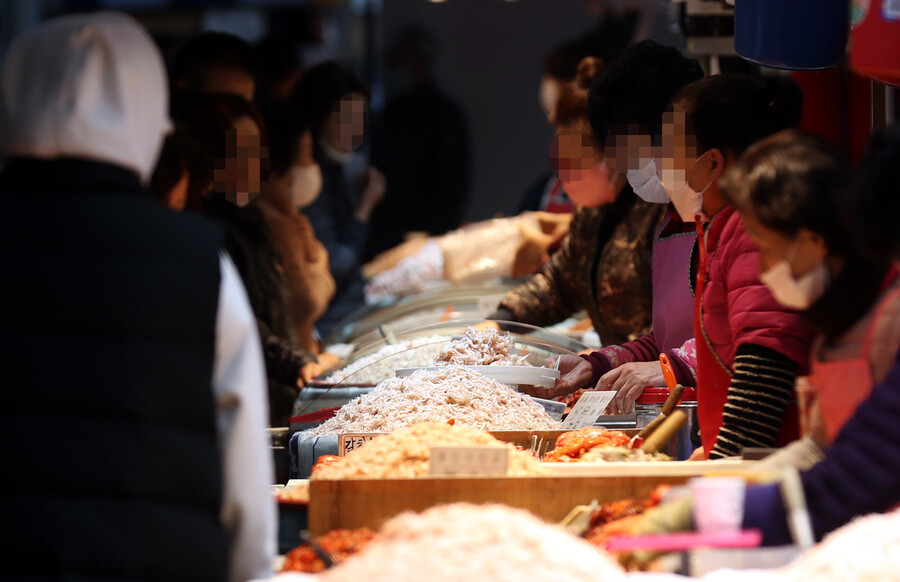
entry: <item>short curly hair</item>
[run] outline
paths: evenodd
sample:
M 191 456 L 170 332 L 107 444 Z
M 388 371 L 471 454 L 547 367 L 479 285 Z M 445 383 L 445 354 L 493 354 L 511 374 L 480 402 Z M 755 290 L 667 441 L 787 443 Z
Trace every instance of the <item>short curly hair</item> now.
M 619 127 L 636 124 L 653 137 L 658 136 L 661 130 L 662 116 L 679 90 L 689 84 L 703 77 L 703 71 L 697 60 L 685 58 L 677 49 L 646 40 L 629 48 L 620 60 L 612 64 L 599 76 L 590 89 L 589 100 L 589 118 L 594 134 L 601 144 L 605 143 L 610 134 Z

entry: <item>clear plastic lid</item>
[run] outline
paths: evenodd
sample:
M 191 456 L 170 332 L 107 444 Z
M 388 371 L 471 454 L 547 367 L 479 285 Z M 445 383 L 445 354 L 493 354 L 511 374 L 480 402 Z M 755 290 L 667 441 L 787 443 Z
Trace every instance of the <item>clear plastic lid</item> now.
M 351 358 L 356 359 L 358 354 L 367 354 L 393 342 L 400 342 L 428 336 L 449 336 L 455 338 L 463 335 L 468 327 L 476 327 L 486 322 L 485 318 L 469 318 L 450 321 L 436 321 L 408 329 L 397 329 L 388 324 L 380 326 L 375 336 L 364 338 L 357 342 L 357 347 Z M 583 343 L 573 338 L 553 331 L 527 324 L 508 321 L 497 320 L 495 322 L 503 332 L 507 332 L 517 343 L 521 342 L 541 351 L 549 356 L 564 353 L 576 353 L 588 348 Z M 532 365 L 542 365 L 543 361 L 537 362 L 528 359 Z

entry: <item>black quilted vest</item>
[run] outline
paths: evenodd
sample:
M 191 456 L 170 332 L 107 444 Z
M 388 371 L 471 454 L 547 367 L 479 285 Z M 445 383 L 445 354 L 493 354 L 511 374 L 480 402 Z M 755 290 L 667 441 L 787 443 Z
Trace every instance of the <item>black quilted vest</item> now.
M 13 161 L 0 177 L 0 545 L 4 557 L 0 569 L 2 579 L 86 580 L 224 580 L 227 576 L 227 540 L 219 519 L 222 485 L 211 382 L 220 273 L 218 255 L 222 237 L 217 227 L 201 218 L 173 213 L 152 200 L 131 172 L 103 164 L 65 159 L 61 161 Z

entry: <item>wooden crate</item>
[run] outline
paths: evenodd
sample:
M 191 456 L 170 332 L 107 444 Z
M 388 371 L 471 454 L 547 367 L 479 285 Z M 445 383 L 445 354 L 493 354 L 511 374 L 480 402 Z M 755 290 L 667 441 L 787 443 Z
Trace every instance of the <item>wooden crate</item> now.
M 315 534 L 322 534 L 336 528 L 379 527 L 388 519 L 406 510 L 421 511 L 438 504 L 458 502 L 485 503 L 499 503 L 525 509 L 550 522 L 560 521 L 575 505 L 590 503 L 594 499 L 601 503 L 626 498 L 646 498 L 659 484 L 681 484 L 691 477 L 718 471 L 733 471 L 747 466 L 743 463 L 719 462 L 665 462 L 661 463 L 628 463 L 552 464 L 559 475 L 536 477 L 478 477 L 324 481 L 315 479 L 310 483 L 309 528 Z

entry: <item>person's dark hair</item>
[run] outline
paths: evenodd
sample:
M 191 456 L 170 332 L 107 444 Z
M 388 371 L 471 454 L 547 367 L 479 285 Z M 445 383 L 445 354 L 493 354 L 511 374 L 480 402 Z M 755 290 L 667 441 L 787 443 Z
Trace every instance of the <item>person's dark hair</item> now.
M 859 173 L 854 185 L 848 206 L 848 227 L 861 251 L 872 260 L 885 261 L 896 260 L 900 254 L 900 228 L 897 223 L 900 216 L 900 198 L 897 194 L 897 170 L 900 166 L 900 125 L 873 133 L 863 155 Z
M 407 59 L 413 59 L 417 61 L 427 70 L 432 69 L 437 59 L 437 41 L 433 33 L 425 28 L 417 27 L 408 27 L 401 30 L 394 42 L 388 50 L 388 62 Z
M 166 203 L 171 191 L 182 178 L 186 172 L 190 173 L 190 161 L 191 151 L 189 137 L 182 129 L 176 128 L 164 141 L 156 167 L 150 181 L 149 187 L 155 199 L 160 202 Z
M 313 131 L 314 138 L 318 140 L 319 134 L 342 97 L 352 93 L 361 94 L 368 102 L 370 98 L 368 87 L 352 69 L 336 61 L 329 61 L 320 64 L 307 71 L 299 82 L 292 95 L 291 100 L 307 119 Z
M 660 45 L 647 39 L 629 48 L 618 62 L 610 64 L 591 87 L 589 99 L 589 118 L 595 137 L 603 144 L 612 132 L 630 125 L 638 125 L 652 137 L 659 136 L 663 114 L 669 107 L 675 94 L 683 87 L 703 77 L 702 69 L 696 60 L 684 57 L 677 49 Z
M 206 76 L 210 70 L 218 67 L 240 71 L 257 80 L 259 74 L 259 67 L 256 55 L 252 47 L 237 36 L 220 32 L 205 32 L 189 39 L 177 49 L 172 60 L 171 75 L 172 83 L 183 83 L 186 88 L 202 90 L 206 82 Z
M 259 64 L 259 81 L 273 86 L 301 68 L 300 60 L 293 44 L 284 39 L 270 37 L 259 42 L 254 48 Z
M 267 146 L 269 157 L 269 167 L 270 171 L 279 175 L 285 175 L 295 163 L 300 150 L 299 140 L 303 134 L 310 130 L 308 125 L 296 108 L 286 102 L 271 102 L 260 108 L 268 130 L 268 139 Z
M 191 168 L 191 190 L 197 189 L 201 193 L 206 191 L 212 182 L 215 160 L 224 158 L 228 155 L 226 135 L 238 120 L 244 117 L 251 117 L 260 128 L 261 143 L 267 143 L 266 126 L 262 117 L 255 105 L 238 95 L 227 93 L 211 93 L 187 90 L 175 90 L 170 99 L 170 115 L 199 146 L 198 156 L 202 161 Z M 267 169 L 267 156 L 263 156 L 263 174 Z
M 823 236 L 829 255 L 843 258 L 843 268 L 831 283 L 823 296 L 804 313 L 805 320 L 810 328 L 831 338 L 841 335 L 863 316 L 876 299 L 889 265 L 889 261 L 873 261 L 863 257 L 848 235 L 845 217 L 851 182 L 850 166 L 831 143 L 810 134 L 788 130 L 763 139 L 749 147 L 720 181 L 720 188 L 725 199 L 743 213 L 752 216 L 764 226 L 788 238 L 795 238 L 802 228 Z
M 686 87 L 678 93 L 673 102 L 681 105 L 687 115 L 688 131 L 696 137 L 697 155 L 714 148 L 738 156 L 749 146 L 760 139 L 796 125 L 800 122 L 802 116 L 803 94 L 799 86 L 789 78 L 778 76 L 761 79 L 741 74 L 722 74 L 700 80 Z
M 842 212 L 841 206 L 850 186 L 850 170 L 847 163 L 833 145 L 814 135 L 794 130 L 786 130 L 763 139 L 750 147 L 725 174 L 718 184 L 725 200 L 743 213 L 749 213 L 764 226 L 788 238 L 795 238 L 803 228 L 821 235 L 832 253 L 843 254 L 848 248 L 846 231 L 840 219 Z
M 542 63 L 542 74 L 552 78 L 559 82 L 573 82 L 576 78 L 579 65 L 586 57 L 599 57 L 589 44 L 581 41 L 572 41 L 556 47 L 549 52 Z
M 587 57 L 580 64 L 574 81 L 561 85 L 553 120 L 554 125 L 561 127 L 569 126 L 581 121 L 587 121 L 588 115 L 588 92 L 592 82 L 603 72 L 603 62 L 599 58 Z

